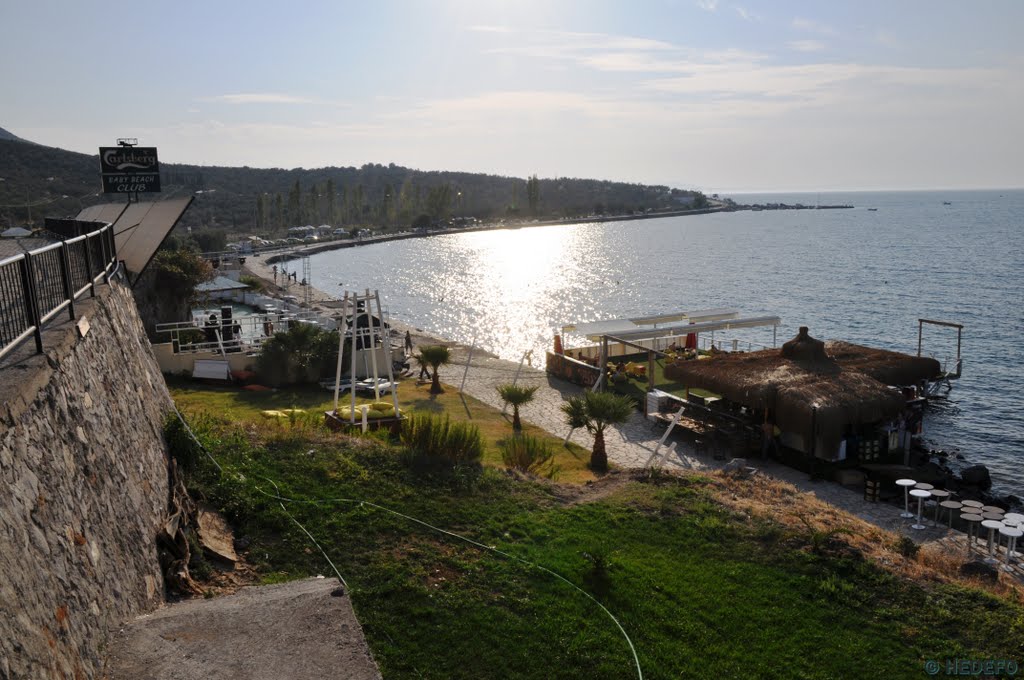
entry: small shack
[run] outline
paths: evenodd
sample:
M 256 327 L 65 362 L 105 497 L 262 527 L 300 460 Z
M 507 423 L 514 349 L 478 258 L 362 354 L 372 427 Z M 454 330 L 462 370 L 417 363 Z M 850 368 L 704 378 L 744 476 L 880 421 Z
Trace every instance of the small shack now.
M 941 372 L 937 360 L 869 348 L 843 342 L 826 343 L 811 337 L 806 327 L 801 327 L 797 336 L 784 344 L 781 349 L 739 353 L 722 353 L 698 360 L 679 361 L 665 366 L 665 375 L 690 387 L 714 392 L 735 405 L 744 407 L 780 429 L 782 442 L 789 447 L 827 461 L 839 461 L 858 450 L 863 453 L 903 449 L 909 442 L 908 431 L 917 424 L 908 410 L 908 398 L 898 387 L 934 379 Z

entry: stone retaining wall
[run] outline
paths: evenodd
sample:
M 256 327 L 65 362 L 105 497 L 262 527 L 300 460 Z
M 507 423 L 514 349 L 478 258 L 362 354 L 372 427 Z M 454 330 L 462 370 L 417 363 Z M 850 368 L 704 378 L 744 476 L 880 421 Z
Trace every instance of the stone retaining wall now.
M 162 603 L 164 589 L 154 540 L 168 503 L 167 456 L 161 424 L 172 403 L 142 327 L 131 291 L 114 279 L 109 286 L 97 286 L 98 297 L 76 302 L 77 315 L 88 320 L 89 330 L 83 339 L 74 323 L 65 319 L 44 333 L 45 355 L 35 355 L 32 341 L 0 365 L 0 678 L 92 678 L 102 674 L 102 648 L 109 633 L 123 622 Z

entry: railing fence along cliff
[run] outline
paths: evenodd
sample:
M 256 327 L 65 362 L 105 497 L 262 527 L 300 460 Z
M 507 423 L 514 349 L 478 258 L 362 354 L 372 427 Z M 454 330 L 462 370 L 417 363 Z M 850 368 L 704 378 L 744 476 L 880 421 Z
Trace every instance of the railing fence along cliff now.
M 67 308 L 70 320 L 76 320 L 75 303 L 87 290 L 94 298 L 96 283 L 107 283 L 117 264 L 116 252 L 112 225 L 106 224 L 94 231 L 5 259 L 0 262 L 0 359 L 31 337 L 35 339 L 37 353 L 43 353 L 42 327 Z

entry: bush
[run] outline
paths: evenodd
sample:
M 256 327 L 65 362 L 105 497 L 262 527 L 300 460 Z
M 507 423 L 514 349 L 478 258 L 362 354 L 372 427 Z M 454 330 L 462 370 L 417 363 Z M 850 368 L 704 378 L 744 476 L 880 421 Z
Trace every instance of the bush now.
M 912 560 L 916 558 L 920 550 L 920 545 L 916 543 L 908 536 L 901 536 L 896 542 L 894 550 L 904 557 Z
M 484 446 L 482 437 L 477 426 L 467 423 L 451 422 L 446 415 L 443 419 L 427 414 L 411 414 L 403 420 L 401 432 L 401 441 L 407 447 L 415 462 L 432 466 L 450 467 L 472 465 L 479 466 L 483 453 Z
M 258 293 L 264 292 L 266 288 L 266 282 L 262 279 L 258 277 L 249 275 L 241 275 L 239 278 L 239 282 L 247 285 L 250 287 L 251 292 Z
M 502 452 L 502 458 L 506 468 L 534 474 L 541 474 L 544 467 L 548 466 L 548 474 L 550 474 L 554 455 L 547 442 L 541 440 L 531 436 L 514 436 L 498 442 Z
M 587 590 L 599 600 L 606 599 L 613 587 L 612 572 L 615 567 L 615 553 L 607 550 L 603 546 L 583 553 L 586 564 L 583 575 L 583 582 Z
M 288 331 L 275 333 L 273 337 L 264 342 L 257 360 L 257 372 L 262 382 L 275 387 L 288 384 L 317 382 L 321 376 L 330 373 L 337 365 L 339 332 L 323 330 L 311 324 L 293 324 Z

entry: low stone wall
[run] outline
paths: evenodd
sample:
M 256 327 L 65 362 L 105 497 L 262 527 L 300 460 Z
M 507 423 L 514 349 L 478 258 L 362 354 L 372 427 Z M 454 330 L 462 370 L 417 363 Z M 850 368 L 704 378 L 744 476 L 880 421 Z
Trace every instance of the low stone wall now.
M 161 424 L 172 403 L 142 327 L 130 290 L 113 279 L 110 286 L 97 286 L 98 297 L 76 302 L 76 315 L 89 321 L 85 338 L 70 320 L 54 324 L 44 334 L 46 355 L 35 355 L 31 341 L 0 365 L 0 667 L 0 678 L 90 678 L 102 675 L 102 645 L 112 629 L 141 612 L 161 604 L 164 589 L 154 540 L 168 502 L 167 455 Z
M 593 386 L 600 374 L 599 369 L 590 365 L 563 355 L 550 352 L 546 352 L 546 372 L 569 382 L 586 387 Z

